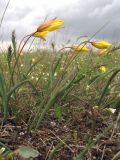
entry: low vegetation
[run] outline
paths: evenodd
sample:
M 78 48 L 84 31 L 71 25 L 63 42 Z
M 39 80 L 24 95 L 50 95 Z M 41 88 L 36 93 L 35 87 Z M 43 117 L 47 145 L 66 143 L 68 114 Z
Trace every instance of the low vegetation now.
M 50 51 L 42 50 L 32 52 L 24 50 L 28 40 L 32 37 L 37 37 L 45 40 L 48 33 L 61 27 L 65 23 L 61 20 L 57 19 L 53 19 L 44 23 L 38 27 L 37 31 L 23 38 L 19 45 L 17 44 L 15 32 L 12 33 L 12 45 L 9 46 L 6 52 L 0 54 L 0 126 L 1 124 L 0 133 L 0 159 L 22 159 L 57 160 L 109 160 L 118 160 L 120 157 L 120 146 L 119 142 L 120 136 L 119 128 L 120 116 L 120 71 L 119 46 L 114 45 L 106 41 L 96 41 L 89 39 L 76 45 L 66 46 L 57 51 L 53 42 L 51 45 Z M 22 145 L 22 149 L 18 149 Z M 29 146 L 28 148 L 24 146 Z

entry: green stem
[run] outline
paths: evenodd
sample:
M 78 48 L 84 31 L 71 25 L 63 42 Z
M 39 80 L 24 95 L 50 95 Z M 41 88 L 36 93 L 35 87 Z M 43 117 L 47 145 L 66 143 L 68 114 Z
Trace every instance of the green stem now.
M 39 127 L 39 125 L 43 119 L 46 113 L 49 109 L 54 103 L 55 98 L 56 100 L 57 95 L 55 95 L 55 96 L 50 98 L 50 99 L 43 110 L 42 113 L 41 113 L 36 125 L 35 130 Z
M 31 37 L 33 35 L 29 35 L 29 36 L 26 40 L 23 45 L 16 58 L 15 64 L 14 64 L 12 73 L 11 74 L 10 85 L 11 85 L 13 78 L 16 66 L 18 63 L 20 55 L 26 44 Z
M 7 96 L 4 95 L 3 99 L 3 103 L 4 115 L 4 120 L 5 122 L 8 116 L 9 111 L 8 110 L 8 103 Z

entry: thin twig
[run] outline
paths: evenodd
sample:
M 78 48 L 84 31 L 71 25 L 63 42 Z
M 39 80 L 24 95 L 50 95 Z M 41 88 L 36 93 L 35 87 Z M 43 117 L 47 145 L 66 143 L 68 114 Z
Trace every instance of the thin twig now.
M 53 142 L 52 142 L 47 153 L 45 160 L 47 160 L 48 157 L 51 150 L 53 146 Z
M 102 157 L 101 155 L 101 160 L 103 160 L 105 152 L 106 146 L 106 145 L 105 143 L 103 150 Z

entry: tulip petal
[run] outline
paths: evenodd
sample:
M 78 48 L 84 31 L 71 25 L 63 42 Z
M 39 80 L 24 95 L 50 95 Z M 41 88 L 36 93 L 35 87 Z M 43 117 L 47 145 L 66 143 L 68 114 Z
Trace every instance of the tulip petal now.
M 61 27 L 64 23 L 65 22 L 59 19 L 55 19 L 57 18 L 50 20 L 45 22 L 38 27 L 37 32 L 51 31 L 53 31 Z
M 53 31 L 60 28 L 64 23 L 62 20 L 56 19 L 55 19 L 48 28 L 48 31 Z
M 56 18 L 45 22 L 42 24 L 37 28 L 37 32 L 41 32 L 47 30 L 47 29 L 50 25 Z
M 95 47 L 99 49 L 106 49 L 111 46 L 112 46 L 112 44 L 106 41 L 94 41 L 90 43 Z
M 45 38 L 48 33 L 48 31 L 43 31 L 45 32 L 36 32 L 32 35 L 35 37 L 41 38 L 41 39 L 45 40 Z
M 105 73 L 107 70 L 108 69 L 104 66 L 102 66 L 98 69 L 103 73 Z
M 89 50 L 86 46 L 82 45 L 74 45 L 70 48 L 74 51 L 77 52 L 89 52 Z

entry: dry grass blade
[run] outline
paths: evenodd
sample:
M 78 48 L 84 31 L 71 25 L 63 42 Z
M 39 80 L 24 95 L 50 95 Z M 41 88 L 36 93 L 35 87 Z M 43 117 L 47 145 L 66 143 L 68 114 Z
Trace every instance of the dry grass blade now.
M 0 30 L 2 25 L 2 24 L 7 10 L 11 0 L 8 0 L 8 2 L 3 13 L 0 23 Z

